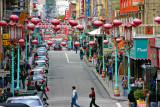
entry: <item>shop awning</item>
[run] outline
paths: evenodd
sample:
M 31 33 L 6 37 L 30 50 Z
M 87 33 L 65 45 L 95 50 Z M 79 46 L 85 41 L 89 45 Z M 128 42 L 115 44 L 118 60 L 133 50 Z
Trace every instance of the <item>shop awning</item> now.
M 90 32 L 87 33 L 91 36 L 94 36 L 101 35 L 100 31 L 100 27 L 99 29 L 96 29 Z

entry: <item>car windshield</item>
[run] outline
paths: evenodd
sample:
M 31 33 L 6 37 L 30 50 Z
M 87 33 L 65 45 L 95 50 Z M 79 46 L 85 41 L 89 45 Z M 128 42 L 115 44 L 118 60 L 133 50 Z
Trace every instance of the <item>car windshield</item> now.
M 44 56 L 40 57 L 37 57 L 36 60 L 46 60 L 47 59 L 46 56 L 42 57 Z
M 40 106 L 42 106 L 42 104 L 39 99 L 33 99 L 29 98 L 31 99 L 16 99 L 8 100 L 7 104 L 8 103 L 21 103 L 26 104 L 31 107 Z
M 31 75 L 35 75 L 42 74 L 42 72 L 40 71 L 31 71 Z
M 37 52 L 38 56 L 43 56 L 47 54 L 44 52 L 38 52 L 38 54 Z
M 30 79 L 35 80 L 42 80 L 43 78 L 43 76 L 41 75 L 38 75 L 34 76 Z
M 36 65 L 40 66 L 44 66 L 45 64 L 45 62 L 36 62 Z

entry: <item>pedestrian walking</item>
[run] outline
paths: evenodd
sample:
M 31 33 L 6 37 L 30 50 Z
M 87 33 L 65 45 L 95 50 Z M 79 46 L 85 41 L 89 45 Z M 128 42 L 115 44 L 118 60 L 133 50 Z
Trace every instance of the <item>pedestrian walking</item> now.
M 125 81 L 124 79 L 122 83 L 123 91 L 123 96 L 126 97 L 127 95 L 127 90 L 128 86 L 126 78 Z
M 28 75 L 29 73 L 30 66 L 27 61 L 26 61 L 24 65 L 25 73 L 26 74 Z
M 72 99 L 71 103 L 71 107 L 73 107 L 73 105 L 78 106 L 76 107 L 80 107 L 77 103 L 76 105 L 76 100 L 78 100 L 78 94 L 76 90 L 76 87 L 74 86 L 72 86 L 72 94 L 71 99 L 72 97 L 71 101 Z
M 109 76 L 109 80 L 112 80 L 112 65 L 110 65 L 108 69 Z
M 5 88 L 3 91 L 2 97 L 3 95 L 4 103 L 7 99 L 7 93 L 6 95 L 7 90 Z
M 25 85 L 26 73 L 25 75 L 24 70 L 21 74 L 21 79 L 23 87 L 23 89 L 25 89 Z
M 128 79 L 127 75 L 125 73 L 123 77 L 122 78 L 122 83 L 123 81 L 123 80 Z
M 78 48 L 79 47 L 75 46 L 76 53 L 77 55 Z
M 134 91 L 132 89 L 128 95 L 128 99 L 130 102 L 130 107 L 136 107 L 136 100 L 134 96 Z
M 91 89 L 91 93 L 89 95 L 90 98 L 92 99 L 90 103 L 90 107 L 92 107 L 92 103 L 95 107 L 99 107 L 95 102 L 96 97 L 95 92 L 93 86 Z
M 44 81 L 42 82 L 41 91 L 42 89 L 41 100 L 43 98 L 43 94 L 45 94 L 46 99 L 49 99 L 46 93 L 46 82 Z
M 7 88 L 7 93 L 6 91 L 7 99 L 10 97 L 13 97 L 13 94 L 10 90 L 10 88 Z
M 83 58 L 84 53 L 83 55 L 83 49 L 80 49 L 80 58 L 82 61 Z

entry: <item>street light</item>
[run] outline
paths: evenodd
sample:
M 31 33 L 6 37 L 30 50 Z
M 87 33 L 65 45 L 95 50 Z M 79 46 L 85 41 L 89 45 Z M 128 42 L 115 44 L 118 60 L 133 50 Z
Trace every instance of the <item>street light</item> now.
M 28 30 L 27 32 L 28 19 L 26 18 L 25 17 L 24 23 L 24 27 L 25 39 L 25 60 L 27 63 L 27 34 Z
M 19 64 L 19 60 L 20 60 L 19 56 L 20 56 L 20 44 L 23 44 L 23 42 L 24 40 L 22 40 L 22 28 L 23 26 L 20 23 L 16 23 L 16 36 L 17 36 L 17 40 L 18 40 L 17 47 L 18 48 L 18 52 L 17 53 L 19 54 L 17 55 L 17 87 L 16 88 L 17 90 L 19 90 L 19 69 L 20 67 L 19 66 L 20 64 Z M 20 39 L 21 39 L 21 40 Z M 19 40 L 20 40 L 20 41 Z
M 9 36 L 10 34 L 9 38 L 10 36 L 10 41 L 12 53 L 11 52 L 12 61 L 11 59 L 12 63 L 11 61 L 11 69 L 12 67 L 11 72 L 12 70 L 11 74 L 12 72 L 11 78 L 12 76 L 12 80 L 11 83 L 12 81 L 11 90 L 14 95 L 14 45 L 15 45 L 17 40 L 16 35 L 16 26 L 15 21 L 16 21 L 20 18 L 16 15 L 12 15 L 9 17 L 11 21 L 10 21 L 8 25 L 9 25 Z
M 88 23 L 89 33 L 91 31 L 92 25 L 92 17 L 90 15 L 88 18 Z M 91 46 L 89 44 L 89 62 L 93 61 L 90 59 L 92 59 L 91 52 Z M 91 39 L 89 35 L 89 37 L 89 42 Z
M 118 76 L 117 63 L 117 43 L 121 41 L 121 39 L 116 39 L 120 36 L 119 31 L 119 27 L 122 23 L 122 21 L 118 19 L 115 19 L 113 22 L 113 37 L 115 41 L 115 85 L 114 92 L 114 96 L 120 96 L 120 94 L 118 84 L 118 78 L 117 80 Z

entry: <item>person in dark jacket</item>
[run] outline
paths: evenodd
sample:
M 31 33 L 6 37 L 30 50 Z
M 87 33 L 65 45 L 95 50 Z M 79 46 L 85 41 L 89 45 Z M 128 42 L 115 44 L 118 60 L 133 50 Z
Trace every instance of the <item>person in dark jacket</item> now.
M 5 102 L 7 99 L 7 97 L 6 92 L 7 92 L 5 88 L 3 91 L 3 95 L 2 93 L 4 100 Z
M 6 91 L 7 98 L 12 97 L 13 97 L 13 93 L 11 91 L 10 93 L 10 88 L 7 88 L 7 93 Z
M 43 98 L 43 94 L 45 94 L 47 100 L 48 98 L 48 97 L 46 93 L 46 89 L 45 91 L 46 87 L 46 84 L 44 80 L 43 83 L 41 87 L 42 92 L 41 96 L 41 100 Z
M 152 89 L 152 91 L 149 96 L 150 107 L 156 107 L 157 103 L 155 102 L 159 100 L 158 99 L 160 96 L 158 96 L 158 93 L 156 97 L 156 93 L 155 89 Z M 157 99 L 156 100 L 156 98 L 157 98 Z
M 25 89 L 25 85 L 26 73 L 25 75 L 24 70 L 21 74 L 21 78 L 23 87 L 23 89 Z
M 83 51 L 81 48 L 80 53 L 80 57 L 81 61 L 83 58 L 83 54 L 84 56 Z
M 92 86 L 91 90 L 92 94 L 91 92 L 89 95 L 92 99 L 90 103 L 90 107 L 92 107 L 92 103 L 95 107 L 99 107 L 95 102 L 96 95 L 95 94 L 94 88 Z
M 134 97 L 134 91 L 132 89 L 128 95 L 128 99 L 130 102 L 130 107 L 136 107 L 136 99 Z

